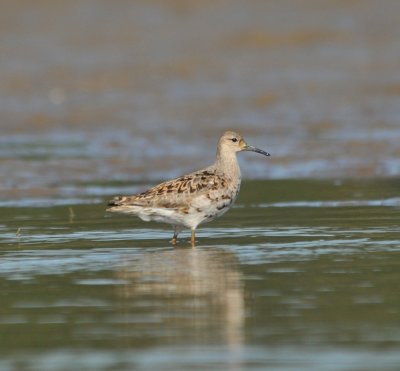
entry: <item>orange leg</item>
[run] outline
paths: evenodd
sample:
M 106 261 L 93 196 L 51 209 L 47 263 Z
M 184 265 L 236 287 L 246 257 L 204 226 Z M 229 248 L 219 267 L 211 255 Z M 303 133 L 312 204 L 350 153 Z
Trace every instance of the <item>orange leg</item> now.
M 192 247 L 195 247 L 196 246 L 195 239 L 195 229 L 192 229 L 191 234 L 191 241 Z

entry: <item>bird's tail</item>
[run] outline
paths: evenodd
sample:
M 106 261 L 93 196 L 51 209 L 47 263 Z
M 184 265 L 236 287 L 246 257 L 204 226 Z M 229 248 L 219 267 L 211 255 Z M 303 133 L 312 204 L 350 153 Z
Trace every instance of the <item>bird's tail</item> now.
M 125 206 L 130 203 L 130 202 L 132 198 L 127 196 L 117 196 L 119 197 L 115 197 L 108 202 L 106 211 L 117 211 L 121 206 Z

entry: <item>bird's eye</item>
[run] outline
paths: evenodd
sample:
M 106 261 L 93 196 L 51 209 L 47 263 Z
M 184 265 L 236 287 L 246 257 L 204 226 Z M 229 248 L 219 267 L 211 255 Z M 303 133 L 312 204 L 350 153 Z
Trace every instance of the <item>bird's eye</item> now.
M 236 138 L 232 138 L 232 140 L 231 138 L 232 142 L 236 142 L 239 140 Z

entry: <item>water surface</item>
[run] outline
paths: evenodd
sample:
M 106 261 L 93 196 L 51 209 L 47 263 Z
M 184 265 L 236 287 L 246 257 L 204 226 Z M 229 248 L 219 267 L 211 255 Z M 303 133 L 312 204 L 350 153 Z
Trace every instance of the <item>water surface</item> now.
M 400 248 L 398 181 L 378 180 L 361 182 L 349 181 L 245 181 L 236 206 L 222 218 L 204 226 L 198 233 L 198 247 L 190 248 L 189 232 L 183 233 L 177 249 L 167 243 L 173 234 L 169 228 L 122 216 L 105 216 L 103 199 L 119 185 L 104 186 L 95 197 L 49 199 L 13 206 L 2 204 L 0 216 L 1 243 L 0 278 L 2 307 L 0 313 L 0 369 L 55 370 L 79 369 L 96 370 L 213 369 L 229 370 L 262 369 L 287 370 L 396 370 L 400 361 L 400 302 L 398 291 Z

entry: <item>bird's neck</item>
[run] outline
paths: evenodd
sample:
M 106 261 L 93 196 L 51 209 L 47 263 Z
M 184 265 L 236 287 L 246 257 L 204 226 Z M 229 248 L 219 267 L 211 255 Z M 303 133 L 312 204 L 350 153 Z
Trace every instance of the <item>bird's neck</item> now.
M 215 164 L 217 169 L 224 173 L 227 177 L 231 179 L 240 181 L 241 177 L 240 167 L 237 160 L 236 153 L 232 152 L 224 152 L 218 151 Z

